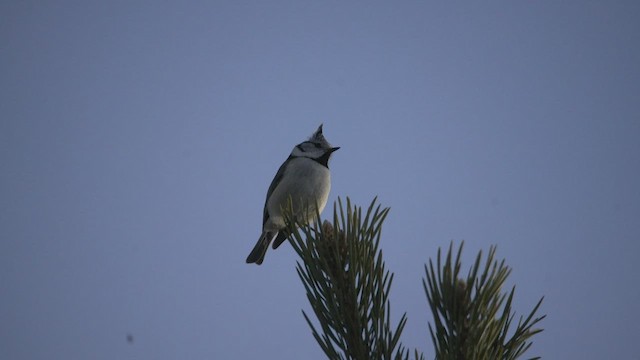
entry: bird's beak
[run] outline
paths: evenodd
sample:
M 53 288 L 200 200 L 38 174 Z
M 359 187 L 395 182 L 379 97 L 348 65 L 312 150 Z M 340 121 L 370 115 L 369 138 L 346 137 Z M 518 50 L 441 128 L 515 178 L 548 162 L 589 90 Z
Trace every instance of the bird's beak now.
M 336 151 L 340 149 L 340 147 L 334 147 L 330 149 L 331 153 Z

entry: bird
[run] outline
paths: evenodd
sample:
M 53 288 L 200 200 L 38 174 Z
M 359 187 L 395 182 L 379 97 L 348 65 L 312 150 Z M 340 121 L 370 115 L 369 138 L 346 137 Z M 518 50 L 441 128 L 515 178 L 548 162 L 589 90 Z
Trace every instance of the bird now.
M 311 221 L 315 218 L 316 210 L 320 214 L 326 205 L 331 185 L 330 172 L 328 166 L 329 158 L 341 147 L 332 147 L 323 134 L 323 125 L 321 124 L 309 139 L 295 146 L 288 157 L 278 170 L 268 189 L 264 206 L 262 232 L 255 246 L 246 259 L 246 263 L 262 264 L 269 245 L 273 242 L 273 249 L 277 248 L 287 239 L 291 232 L 286 225 L 282 210 L 291 204 L 294 218 L 307 217 L 306 221 Z

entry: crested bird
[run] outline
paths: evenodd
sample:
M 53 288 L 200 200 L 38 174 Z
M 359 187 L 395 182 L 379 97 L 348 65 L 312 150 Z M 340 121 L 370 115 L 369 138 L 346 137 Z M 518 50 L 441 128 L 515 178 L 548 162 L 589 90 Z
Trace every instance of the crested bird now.
M 264 207 L 262 232 L 255 246 L 246 259 L 246 263 L 262 264 L 269 245 L 273 242 L 273 249 L 278 248 L 288 237 L 290 233 L 285 223 L 283 209 L 290 205 L 293 211 L 293 217 L 299 219 L 306 217 L 307 222 L 315 220 L 316 209 L 319 214 L 325 207 L 331 187 L 330 171 L 328 167 L 328 163 L 331 156 L 340 147 L 332 147 L 323 135 L 323 126 L 322 123 L 309 139 L 295 146 L 288 157 L 278 170 L 268 189 Z

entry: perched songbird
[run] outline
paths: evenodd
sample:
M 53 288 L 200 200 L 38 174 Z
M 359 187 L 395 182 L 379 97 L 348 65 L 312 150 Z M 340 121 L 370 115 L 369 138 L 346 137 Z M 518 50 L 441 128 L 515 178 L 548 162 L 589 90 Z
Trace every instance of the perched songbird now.
M 315 217 L 317 204 L 319 213 L 325 208 L 330 189 L 330 172 L 327 164 L 332 153 L 339 149 L 339 147 L 332 147 L 323 136 L 321 124 L 314 134 L 306 141 L 295 146 L 289 156 L 280 167 L 268 190 L 263 215 L 263 224 L 262 233 L 257 243 L 247 258 L 246 263 L 255 263 L 259 265 L 263 262 L 266 251 L 272 241 L 274 250 L 287 239 L 290 233 L 286 228 L 282 210 L 288 206 L 290 200 L 293 208 L 293 216 L 308 216 L 307 221 L 312 221 Z

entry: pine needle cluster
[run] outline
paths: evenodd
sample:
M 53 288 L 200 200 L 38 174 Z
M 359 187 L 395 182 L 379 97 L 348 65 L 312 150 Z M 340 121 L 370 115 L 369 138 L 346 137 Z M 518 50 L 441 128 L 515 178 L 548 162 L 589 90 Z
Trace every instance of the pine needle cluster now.
M 352 359 L 357 360 L 384 359 L 408 359 L 408 353 L 398 341 L 406 323 L 406 314 L 402 316 L 396 326 L 391 325 L 389 296 L 393 275 L 386 269 L 379 246 L 381 226 L 389 210 L 375 205 L 375 199 L 364 214 L 360 208 L 353 207 L 348 197 L 345 212 L 340 199 L 338 209 L 334 204 L 333 224 L 325 221 L 321 227 L 319 218 L 313 225 L 301 224 L 299 230 L 292 233 L 292 245 L 302 260 L 297 263 L 297 272 L 304 285 L 311 307 L 319 322 L 318 328 L 303 310 L 303 315 L 311 328 L 313 335 L 329 359 Z
M 526 318 L 520 318 L 515 329 L 511 332 L 514 316 L 512 303 L 515 292 L 515 285 L 508 294 L 502 292 L 503 285 L 512 269 L 505 265 L 505 260 L 498 262 L 495 258 L 496 247 L 492 245 L 483 266 L 481 250 L 465 279 L 461 277 L 461 258 L 463 243 L 459 248 L 453 260 L 453 244 L 451 244 L 443 264 L 440 248 L 437 253 L 436 267 L 431 259 L 428 268 L 425 264 L 426 280 L 423 280 L 423 285 L 434 320 L 434 326 L 429 325 L 430 334 L 435 347 L 436 359 L 443 360 L 476 359 L 491 359 L 510 360 L 517 359 L 527 351 L 532 344 L 530 338 L 543 330 L 532 328 L 546 316 L 534 317 L 544 298 L 541 298 Z

